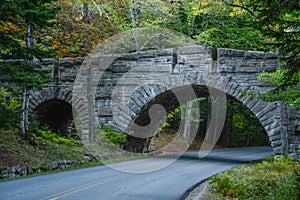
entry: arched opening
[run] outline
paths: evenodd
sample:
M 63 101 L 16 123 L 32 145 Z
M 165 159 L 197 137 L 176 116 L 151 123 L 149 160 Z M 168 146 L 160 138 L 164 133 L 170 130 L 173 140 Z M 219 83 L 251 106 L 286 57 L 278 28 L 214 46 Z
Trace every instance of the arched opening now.
M 62 100 L 56 99 L 52 99 L 44 102 L 39 105 L 36 110 L 37 118 L 37 119 L 39 123 L 39 127 L 41 127 L 45 126 L 54 132 L 57 133 L 62 136 L 66 136 L 68 134 L 67 132 L 73 122 L 73 117 L 72 106 L 68 103 Z
M 147 138 L 140 138 L 132 136 L 128 136 L 128 142 L 126 150 L 141 152 L 158 150 L 171 141 L 178 132 L 184 133 L 185 126 L 184 122 L 187 117 L 187 107 L 185 106 L 180 108 L 180 106 L 175 94 L 170 90 L 157 96 L 139 111 L 134 123 L 140 126 L 145 126 L 150 123 L 149 110 L 153 104 L 158 104 L 163 106 L 168 114 L 167 122 L 167 126 L 161 127 L 153 137 Z M 270 145 L 268 136 L 264 128 L 254 114 L 244 105 L 235 98 L 227 94 L 227 103 L 226 116 L 223 129 L 217 143 L 216 148 L 229 147 L 263 146 Z M 211 117 L 211 101 L 209 89 L 205 86 L 194 85 L 193 88 L 195 92 L 198 103 L 197 106 L 199 110 L 200 116 L 199 120 L 192 119 L 190 125 L 190 129 L 194 129 L 195 134 L 188 150 L 199 150 L 207 133 Z M 185 87 L 179 87 L 174 90 L 185 90 Z M 176 108 L 178 112 L 173 112 Z M 183 122 L 183 126 L 179 125 Z M 178 130 L 180 126 L 182 130 Z

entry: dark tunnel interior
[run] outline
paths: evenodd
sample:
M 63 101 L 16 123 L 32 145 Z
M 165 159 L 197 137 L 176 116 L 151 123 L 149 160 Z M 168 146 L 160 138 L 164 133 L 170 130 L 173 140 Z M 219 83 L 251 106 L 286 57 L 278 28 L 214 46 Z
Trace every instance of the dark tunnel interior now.
M 68 103 L 64 101 L 56 99 L 53 99 L 46 101 L 41 104 L 37 107 L 37 119 L 39 123 L 39 127 L 46 126 L 52 130 L 52 131 L 57 133 L 60 135 L 66 135 L 67 133 L 67 129 L 69 125 L 73 120 L 73 117 L 72 106 Z

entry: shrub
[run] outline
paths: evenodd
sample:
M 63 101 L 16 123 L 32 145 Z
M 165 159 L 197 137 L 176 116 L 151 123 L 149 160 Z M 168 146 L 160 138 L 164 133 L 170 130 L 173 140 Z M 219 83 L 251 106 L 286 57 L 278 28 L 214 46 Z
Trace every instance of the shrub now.
M 71 138 L 67 138 L 59 135 L 55 133 L 51 132 L 51 130 L 44 129 L 46 130 L 39 129 L 35 129 L 35 131 L 31 134 L 36 138 L 38 137 L 44 140 L 52 142 L 58 144 L 63 144 L 67 146 L 75 146 L 79 144 L 79 142 Z
M 299 184 L 300 176 L 300 167 L 299 163 L 295 163 L 286 158 L 282 158 L 275 162 L 271 162 L 263 161 L 262 163 L 254 165 L 246 165 L 237 167 L 217 176 L 211 178 L 212 187 L 214 191 L 226 197 L 242 199 L 271 199 L 286 200 L 284 199 L 294 200 L 299 199 L 299 194 L 300 188 Z
M 101 142 L 105 141 L 105 138 L 109 140 L 113 145 L 118 147 L 126 142 L 126 138 L 127 136 L 128 135 L 124 134 L 115 133 L 112 128 L 106 127 L 104 127 L 101 131 L 99 138 L 99 143 L 103 143 Z

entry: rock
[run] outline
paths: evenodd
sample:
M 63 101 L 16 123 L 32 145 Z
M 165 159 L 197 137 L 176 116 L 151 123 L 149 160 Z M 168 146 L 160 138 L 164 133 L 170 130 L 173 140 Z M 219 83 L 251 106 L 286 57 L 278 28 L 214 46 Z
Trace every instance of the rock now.
M 10 177 L 9 175 L 10 178 L 15 178 L 16 176 L 16 174 L 14 173 L 10 173 Z
M 27 173 L 29 174 L 33 174 L 33 168 L 31 166 L 27 166 Z
M 67 161 L 66 165 L 67 164 L 68 165 L 72 165 L 74 163 L 71 161 Z
M 73 166 L 68 164 L 67 163 L 66 168 L 71 168 Z
M 59 168 L 59 163 L 56 161 L 55 161 L 51 163 L 51 170 L 55 170 Z
M 75 167 L 79 166 L 78 165 L 78 162 L 76 160 L 75 163 L 74 161 L 72 165 Z
M 10 170 L 11 173 L 16 173 L 16 167 L 11 167 Z
M 16 167 L 16 171 L 18 174 L 22 174 L 22 168 L 18 166 Z
M 27 175 L 27 168 L 28 167 L 24 166 L 22 167 L 21 168 L 21 174 L 23 175 Z

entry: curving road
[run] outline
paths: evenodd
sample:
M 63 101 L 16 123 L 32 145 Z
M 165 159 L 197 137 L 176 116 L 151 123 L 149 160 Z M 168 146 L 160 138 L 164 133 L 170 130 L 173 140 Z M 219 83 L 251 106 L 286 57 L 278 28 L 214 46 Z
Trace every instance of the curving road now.
M 205 158 L 199 159 L 198 152 L 188 152 L 166 167 L 156 171 L 152 171 L 158 164 L 167 163 L 173 158 L 169 156 L 150 158 L 120 163 L 109 166 L 102 166 L 59 173 L 35 177 L 0 183 L 0 200 L 31 200 L 46 199 L 93 200 L 108 200 L 112 199 L 135 200 L 141 199 L 148 200 L 152 199 L 159 200 L 159 199 L 166 200 L 180 199 L 188 189 L 197 183 L 209 177 L 233 167 L 239 164 L 268 157 L 273 153 L 271 147 L 254 147 L 250 148 L 232 148 L 212 150 Z M 128 169 L 137 169 L 145 173 L 127 173 Z M 115 170 L 114 168 L 122 169 L 124 171 Z

